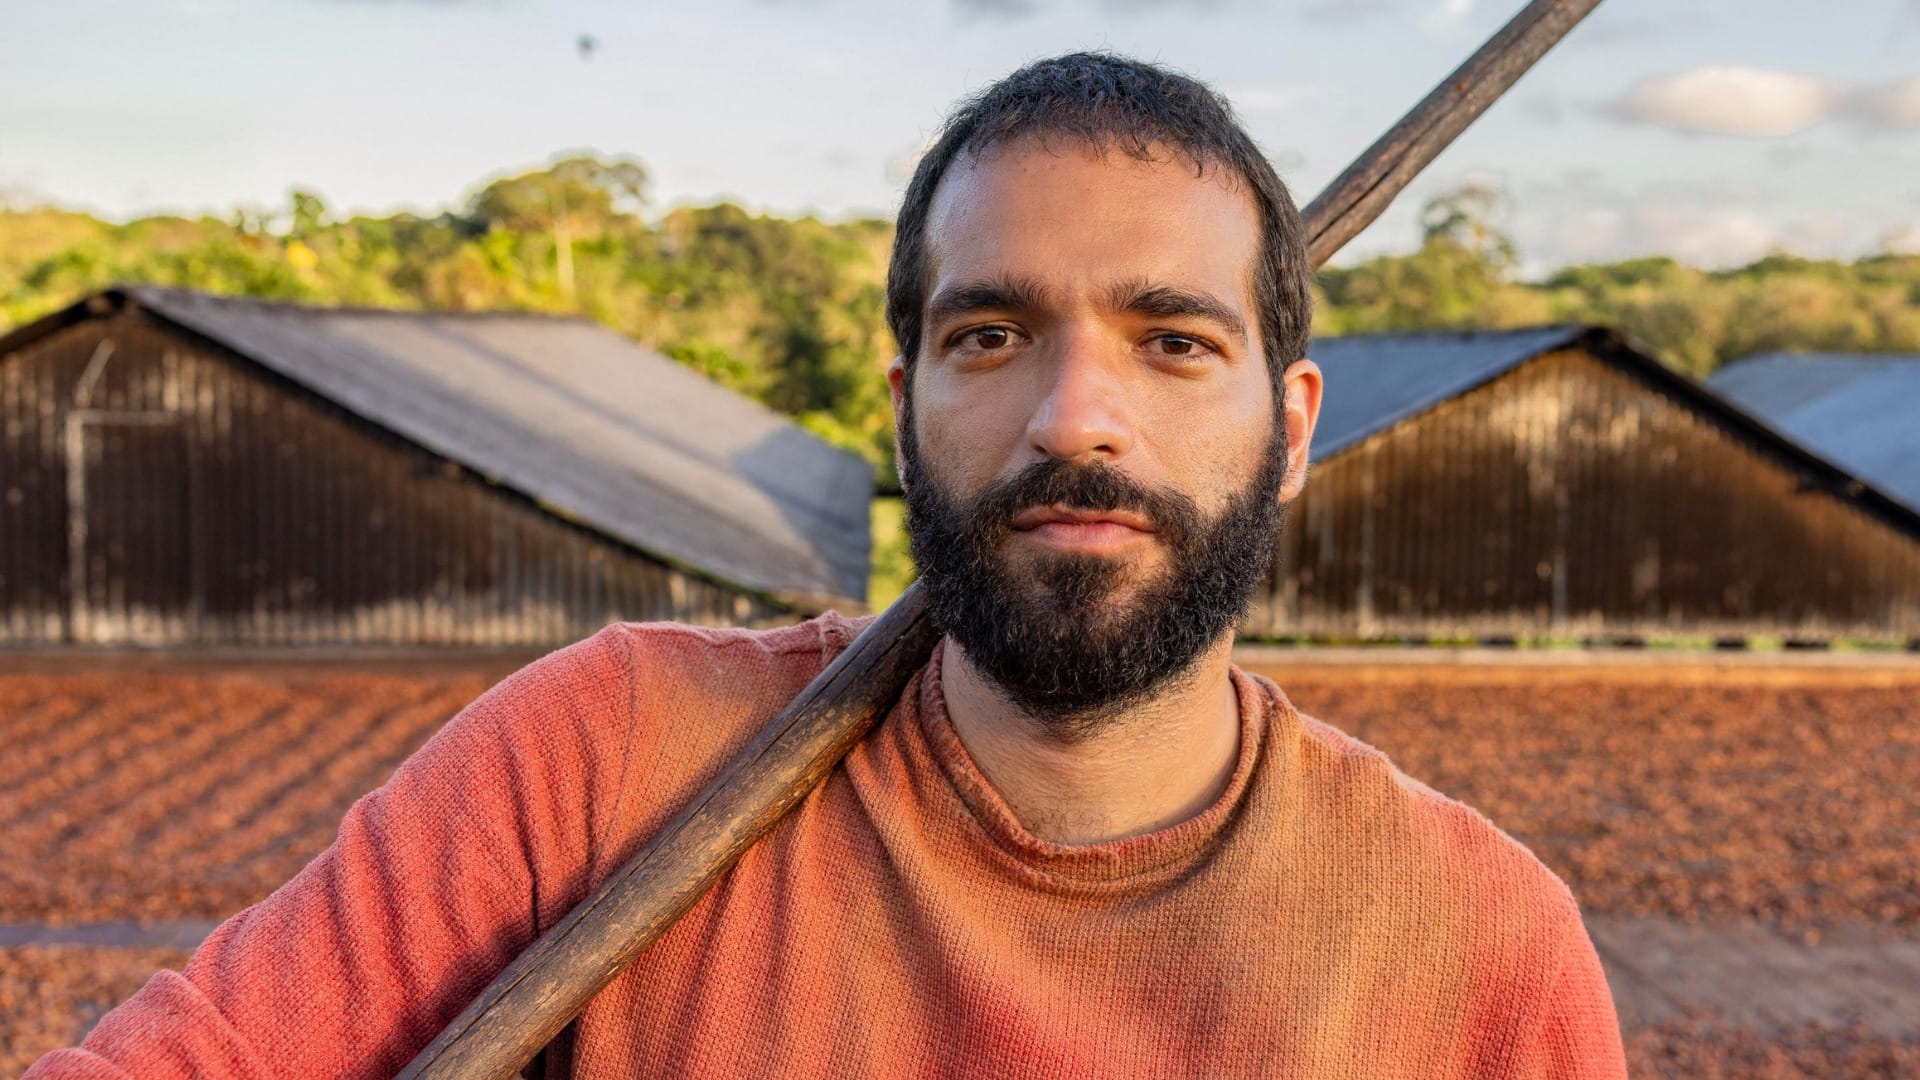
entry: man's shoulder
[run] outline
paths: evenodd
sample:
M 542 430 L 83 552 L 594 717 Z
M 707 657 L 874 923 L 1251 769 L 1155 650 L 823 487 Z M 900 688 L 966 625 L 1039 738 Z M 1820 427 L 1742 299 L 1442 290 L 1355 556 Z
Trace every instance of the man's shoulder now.
M 588 646 L 605 651 L 663 651 L 672 653 L 729 652 L 744 656 L 757 653 L 773 656 L 812 652 L 835 656 L 872 620 L 872 616 L 849 617 L 831 610 L 803 621 L 770 627 L 715 626 L 671 621 L 636 622 L 622 621 L 612 622 L 593 635 L 560 651 Z
M 666 622 L 618 622 L 526 665 L 493 687 L 437 736 L 451 752 L 479 745 L 513 764 L 512 774 L 521 785 L 578 802 L 593 834 L 606 841 L 607 869 L 657 829 L 856 637 L 867 621 L 828 613 L 797 624 L 769 629 L 715 627 Z
M 696 776 L 710 771 L 726 753 L 744 743 L 856 637 L 867 621 L 828 613 L 797 624 L 769 629 L 716 627 L 667 622 L 618 622 L 527 664 L 490 688 L 436 738 L 476 740 L 499 746 L 515 757 L 619 759 L 604 777 L 625 776 L 628 762 L 650 770 L 662 782 L 681 772 Z
M 550 684 L 597 691 L 594 696 L 610 701 L 624 695 L 637 709 L 653 708 L 686 695 L 743 700 L 763 693 L 792 695 L 852 642 L 871 617 L 850 618 L 831 611 L 805 621 L 772 628 L 720 627 L 674 622 L 613 622 L 593 635 L 537 659 L 509 678 L 537 685 Z
M 1602 1041 L 1619 1036 L 1595 1017 L 1607 1009 L 1605 984 L 1576 900 L 1564 882 L 1525 846 L 1478 811 L 1405 773 L 1379 749 L 1330 724 L 1285 706 L 1281 730 L 1288 738 L 1281 772 L 1295 787 L 1284 803 L 1298 814 L 1289 864 L 1298 884 L 1283 886 L 1310 913 L 1306 923 L 1336 940 L 1335 954 L 1364 974 L 1361 986 L 1387 987 L 1454 1003 L 1462 1016 L 1504 1027 L 1516 1046 L 1564 1036 L 1552 1023 L 1557 1008 L 1586 1009 Z
M 1580 925 L 1578 904 L 1566 884 L 1521 842 L 1471 806 L 1446 795 L 1403 771 L 1381 750 L 1320 719 L 1298 712 L 1301 782 L 1317 827 L 1341 836 L 1337 857 L 1350 862 L 1350 871 L 1386 887 L 1381 894 L 1417 897 L 1424 912 L 1448 911 L 1493 927 L 1501 925 L 1526 937 Z

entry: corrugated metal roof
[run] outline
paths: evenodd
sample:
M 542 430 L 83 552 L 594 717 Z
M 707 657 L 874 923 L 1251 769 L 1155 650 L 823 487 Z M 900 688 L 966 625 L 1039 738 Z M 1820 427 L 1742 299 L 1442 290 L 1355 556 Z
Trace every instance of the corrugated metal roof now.
M 1358 335 L 1315 340 L 1309 354 L 1325 375 L 1325 393 L 1312 447 L 1316 457 L 1323 459 L 1486 382 L 1543 353 L 1566 346 L 1587 332 L 1580 326 L 1557 326 L 1498 332 L 1440 332 Z
M 183 290 L 131 287 L 121 291 L 157 315 L 221 344 L 382 427 L 530 497 L 547 509 L 664 559 L 761 593 L 864 599 L 868 566 L 871 474 L 866 463 L 808 434 L 769 409 L 718 386 L 674 361 L 584 319 L 530 315 L 413 313 L 319 308 L 218 297 Z
M 1708 379 L 1707 386 L 1803 444 L 1920 512 L 1920 356 L 1774 353 L 1750 357 L 1724 367 Z

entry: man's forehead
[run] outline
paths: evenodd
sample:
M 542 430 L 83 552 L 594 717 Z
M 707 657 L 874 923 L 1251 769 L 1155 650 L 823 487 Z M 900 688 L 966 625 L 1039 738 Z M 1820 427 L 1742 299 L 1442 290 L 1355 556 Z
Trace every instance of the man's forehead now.
M 1199 168 L 1191 159 L 1170 151 L 1143 160 L 1114 147 L 1100 148 L 1080 140 L 1023 138 L 958 158 L 939 183 L 927 219 L 926 245 L 929 297 L 960 282 L 988 279 L 1040 281 L 1058 292 L 1107 294 L 1121 282 L 1194 283 L 1241 303 L 1251 303 L 1252 266 L 1260 243 L 1260 216 L 1248 188 L 1223 168 Z
M 1100 140 L 1077 133 L 1038 130 L 1011 137 L 996 139 L 984 145 L 961 148 L 944 171 L 939 187 L 966 171 L 1015 163 L 1028 163 L 1045 159 L 1099 164 L 1117 170 L 1139 167 L 1167 168 L 1232 189 L 1245 187 L 1244 180 L 1236 171 L 1210 155 L 1204 160 L 1195 153 L 1167 141 L 1151 140 L 1143 143 L 1116 138 Z

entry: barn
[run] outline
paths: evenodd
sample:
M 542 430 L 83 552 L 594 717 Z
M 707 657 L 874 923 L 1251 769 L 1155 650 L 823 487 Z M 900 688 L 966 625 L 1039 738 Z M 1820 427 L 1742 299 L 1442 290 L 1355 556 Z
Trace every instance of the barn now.
M 1613 330 L 1570 326 L 1498 332 L 1353 336 L 1317 341 L 1312 355 L 1325 372 L 1326 388 L 1311 480 L 1291 511 L 1268 582 L 1245 626 L 1250 635 L 1328 639 L 1481 640 L 1904 642 L 1920 640 L 1920 512 L 1882 486 L 1666 368 Z
M 865 600 L 871 472 L 866 464 L 674 362 L 584 319 L 521 314 L 428 314 L 304 307 L 140 286 L 107 290 L 0 338 L 0 646 L 356 646 L 547 647 L 579 638 L 618 618 L 760 625 Z
M 1707 381 L 1709 388 L 1790 437 L 1806 445 L 1914 509 L 1920 510 L 1920 356 L 1770 353 L 1746 358 L 1717 370 Z

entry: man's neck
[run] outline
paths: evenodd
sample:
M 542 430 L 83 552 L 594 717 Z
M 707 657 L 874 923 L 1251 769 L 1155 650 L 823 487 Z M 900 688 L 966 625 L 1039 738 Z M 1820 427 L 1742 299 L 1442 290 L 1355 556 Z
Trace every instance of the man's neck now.
M 1231 633 L 1204 656 L 1191 676 L 1157 697 L 1111 720 L 1092 736 L 1068 743 L 1054 736 L 1043 723 L 1008 703 L 949 638 L 943 653 L 941 676 L 946 704 L 955 729 L 967 751 L 1022 825 L 1041 838 L 1064 844 L 1092 844 L 1153 832 L 1193 817 L 1219 798 L 1230 780 L 1239 751 L 1240 709 L 1230 674 Z

